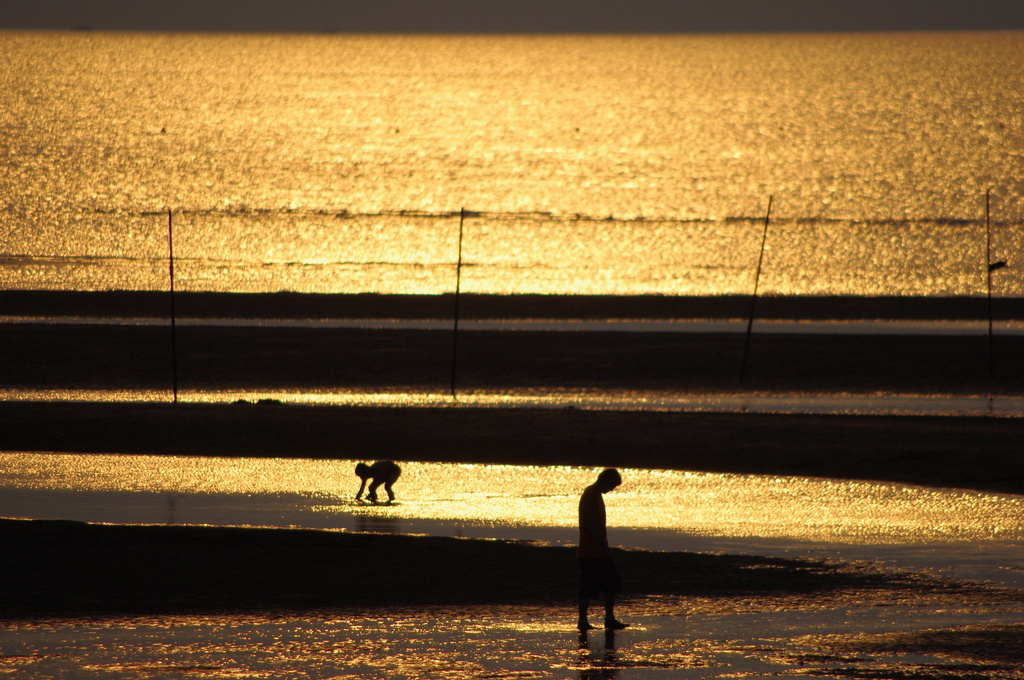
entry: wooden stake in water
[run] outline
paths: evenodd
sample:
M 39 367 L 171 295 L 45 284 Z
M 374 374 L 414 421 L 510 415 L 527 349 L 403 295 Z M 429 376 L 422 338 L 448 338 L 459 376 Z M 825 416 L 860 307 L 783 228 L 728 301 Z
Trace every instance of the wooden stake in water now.
M 991 243 L 990 200 L 990 192 L 987 188 L 985 198 L 986 253 L 987 294 L 989 371 L 990 375 L 995 373 L 994 356 L 993 323 L 992 288 L 992 272 L 1007 266 L 1005 261 L 992 262 Z
M 462 260 L 463 228 L 464 224 L 465 210 L 463 207 L 460 211 L 458 247 L 455 293 L 454 316 L 452 350 L 451 373 L 451 379 L 450 390 L 454 400 L 456 397 L 456 384 L 458 349 L 458 336 L 460 313 L 461 274 Z
M 993 344 L 993 323 L 992 300 L 992 278 L 991 239 L 990 216 L 990 190 L 986 188 L 985 201 L 986 252 L 987 297 L 988 335 L 988 349 L 989 371 L 990 375 L 994 373 Z
M 758 293 L 760 275 L 762 268 L 766 241 L 771 212 L 773 196 L 770 196 L 764 222 L 760 252 L 755 275 L 755 279 L 748 319 L 739 382 L 743 386 L 747 366 L 750 342 L 752 334 L 752 327 L 755 316 Z
M 169 278 L 171 333 L 172 355 L 172 373 L 173 403 L 178 403 L 178 372 L 176 328 L 175 288 L 174 279 L 173 221 L 172 210 L 168 207 L 167 216 L 169 259 Z

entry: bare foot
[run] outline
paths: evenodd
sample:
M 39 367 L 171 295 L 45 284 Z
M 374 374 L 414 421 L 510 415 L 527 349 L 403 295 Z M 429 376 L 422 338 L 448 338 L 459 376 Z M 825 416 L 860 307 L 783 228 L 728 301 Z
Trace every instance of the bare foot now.
M 615 619 L 610 619 L 605 621 L 605 628 L 609 630 L 620 630 L 626 628 L 629 624 L 624 623 Z

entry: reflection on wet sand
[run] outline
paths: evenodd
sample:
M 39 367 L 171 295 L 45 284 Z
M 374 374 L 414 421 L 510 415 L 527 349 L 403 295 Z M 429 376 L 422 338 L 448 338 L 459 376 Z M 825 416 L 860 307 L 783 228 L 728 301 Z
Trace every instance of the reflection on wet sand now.
M 329 460 L 37 453 L 0 453 L 0 488 L 29 498 L 35 490 L 40 502 L 19 506 L 25 514 L 13 515 L 0 504 L 0 515 L 91 521 L 73 508 L 56 508 L 53 493 L 112 495 L 93 504 L 116 506 L 115 494 L 159 494 L 180 520 L 189 523 L 218 523 L 212 516 L 202 517 L 202 503 L 228 497 L 255 510 L 262 501 L 280 498 L 293 514 L 286 523 L 315 528 L 344 527 L 331 522 L 331 515 L 358 517 L 363 523 L 393 518 L 411 522 L 429 520 L 495 527 L 575 528 L 578 495 L 592 480 L 594 469 L 577 467 L 402 462 L 403 497 L 394 504 L 357 503 L 350 500 L 353 460 Z M 615 509 L 610 526 L 621 531 L 642 530 L 673 531 L 690 536 L 782 538 L 795 543 L 816 542 L 867 545 L 931 545 L 944 542 L 1024 542 L 1024 496 L 837 479 L 630 469 L 624 471 L 624 484 L 613 492 Z M 108 516 L 101 521 L 140 522 L 125 505 L 123 520 Z M 187 497 L 199 513 L 183 518 Z M 270 516 L 254 523 L 277 527 L 281 523 Z
M 836 675 L 855 678 L 875 678 L 898 673 L 904 676 L 961 678 L 1009 675 L 1016 678 L 1024 664 L 1024 626 L 1016 624 L 966 626 L 949 629 L 871 634 L 854 634 L 827 636 L 809 636 L 799 641 L 830 652 L 834 655 L 831 659 L 824 653 L 818 662 L 827 660 Z
M 601 680 L 621 677 L 622 671 L 669 670 L 685 671 L 700 669 L 710 670 L 717 665 L 705 649 L 703 654 L 695 648 L 699 645 L 694 645 L 694 650 L 686 653 L 684 645 L 677 645 L 677 650 L 667 649 L 663 642 L 660 646 L 656 641 L 642 641 L 637 644 L 623 633 L 613 630 L 607 630 L 600 632 L 582 632 L 579 636 L 580 655 L 577 664 L 569 668 L 577 671 L 580 680 Z M 617 645 L 617 636 L 622 638 L 624 649 L 620 651 Z
M 581 631 L 579 637 L 580 653 L 579 678 L 584 679 L 611 678 L 615 677 L 619 661 L 616 651 L 615 642 L 616 631 L 609 629 L 598 635 L 591 635 L 586 631 Z M 603 644 L 591 647 L 590 637 L 603 637 Z
M 563 613 L 553 608 L 476 608 L 412 609 L 376 615 L 355 612 L 342 616 L 302 617 L 174 617 L 13 623 L 0 628 L 0 671 L 13 678 L 63 677 L 140 678 L 204 675 L 221 677 L 356 676 L 364 678 L 546 678 L 617 679 L 762 678 L 796 675 L 857 678 L 1017 678 L 1024 669 L 1019 651 L 1024 639 L 1024 629 L 1003 612 L 975 613 L 1005 622 L 945 628 L 941 619 L 925 615 L 914 607 L 896 608 L 882 621 L 868 608 L 836 612 L 821 626 L 784 610 L 763 609 L 752 614 L 672 616 L 668 613 L 643 617 L 638 628 L 616 634 L 611 640 L 601 631 L 581 641 L 564 629 Z
M 391 515 L 358 514 L 354 516 L 354 530 L 358 532 L 379 533 L 396 534 L 401 533 L 402 522 L 396 517 Z
M 715 413 L 909 415 L 1024 417 L 1024 398 L 1013 396 L 995 396 L 897 393 L 853 394 L 834 393 L 828 394 L 792 392 L 756 393 L 616 392 L 597 394 L 590 392 L 540 391 L 511 394 L 500 392 L 477 391 L 459 395 L 456 404 L 461 407 L 568 410 L 709 412 Z M 369 408 L 382 407 L 434 408 L 454 405 L 450 394 L 438 392 L 365 392 L 345 390 L 289 391 L 261 390 L 180 390 L 178 402 L 215 405 L 275 404 L 336 406 Z M 0 402 L 64 402 L 90 404 L 119 403 L 125 404 L 166 403 L 167 390 L 7 389 L 0 387 Z

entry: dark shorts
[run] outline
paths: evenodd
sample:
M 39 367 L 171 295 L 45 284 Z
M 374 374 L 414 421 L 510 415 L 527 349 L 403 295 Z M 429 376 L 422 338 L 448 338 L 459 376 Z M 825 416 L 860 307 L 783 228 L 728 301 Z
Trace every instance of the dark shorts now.
M 580 587 L 580 595 L 590 598 L 597 598 L 603 594 L 615 594 L 622 591 L 622 584 L 620 575 L 616 565 L 611 557 L 597 559 L 589 558 L 578 558 L 581 578 Z

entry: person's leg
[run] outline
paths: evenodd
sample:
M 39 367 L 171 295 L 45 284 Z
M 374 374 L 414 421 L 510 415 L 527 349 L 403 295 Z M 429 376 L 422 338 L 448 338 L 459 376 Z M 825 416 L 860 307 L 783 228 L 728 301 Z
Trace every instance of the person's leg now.
M 621 630 L 629 625 L 619 621 L 615 618 L 614 611 L 616 595 L 622 588 L 621 578 L 619 574 L 617 566 L 610 557 L 605 564 L 605 580 L 603 590 L 604 594 L 605 614 L 605 628 L 608 630 Z
M 380 485 L 379 481 L 374 480 L 370 485 L 367 496 L 368 500 L 372 502 L 377 502 L 377 489 Z
M 580 582 L 578 597 L 578 609 L 579 613 L 578 622 L 578 630 L 584 632 L 593 628 L 588 619 L 588 614 L 589 602 L 594 589 L 594 565 L 593 560 L 583 559 L 578 559 Z
M 392 486 L 393 482 L 389 480 L 384 486 L 385 490 L 387 493 L 389 500 L 389 502 L 393 502 L 395 499 L 395 495 L 393 491 Z
M 620 630 L 629 626 L 617 620 L 614 615 L 615 596 L 614 592 L 606 591 L 605 596 L 605 628 L 611 630 Z
M 578 630 L 583 631 L 590 630 L 594 628 L 588 621 L 589 597 L 582 590 L 579 595 L 579 607 Z

